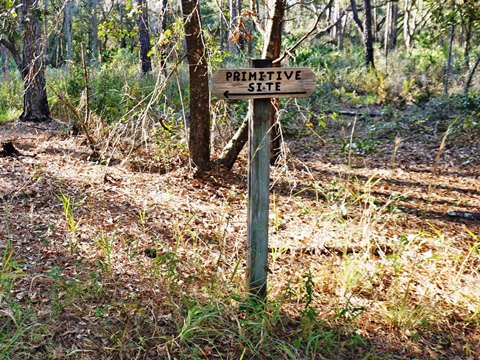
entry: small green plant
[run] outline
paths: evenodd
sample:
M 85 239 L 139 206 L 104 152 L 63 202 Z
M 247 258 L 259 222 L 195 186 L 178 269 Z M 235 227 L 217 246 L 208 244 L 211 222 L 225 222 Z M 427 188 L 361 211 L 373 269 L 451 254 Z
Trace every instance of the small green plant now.
M 57 266 L 53 266 L 48 275 L 53 279 L 53 283 L 50 289 L 49 297 L 53 308 L 53 313 L 56 315 L 60 314 L 63 310 L 63 306 L 61 303 L 60 299 L 62 276 L 61 269 Z
M 5 205 L 4 213 L 4 217 L 6 226 L 6 242 L 3 251 L 0 264 L 0 305 L 2 300 L 10 295 L 10 291 L 13 285 L 15 279 L 27 275 L 22 271 L 22 266 L 20 262 L 14 258 L 14 252 L 12 242 L 12 237 L 10 232 L 9 221 L 9 214 L 8 207 L 9 206 Z
M 75 235 L 79 225 L 80 221 L 75 221 L 74 210 L 75 206 L 80 204 L 80 202 L 75 202 L 70 196 L 66 195 L 62 192 L 60 194 L 56 194 L 56 196 L 60 201 L 62 203 L 64 216 L 68 230 L 74 235 Z
M 282 300 L 270 301 L 267 299 L 261 299 L 252 295 L 245 299 L 236 294 L 231 296 L 231 298 L 240 302 L 240 307 L 239 309 L 240 315 L 238 320 L 241 326 L 240 335 L 242 345 L 246 347 L 249 354 L 249 358 L 256 358 L 260 350 L 265 349 L 268 345 L 273 335 L 274 330 L 277 324 L 281 322 L 281 312 Z
M 112 270 L 112 257 L 113 245 L 115 241 L 115 236 L 109 236 L 104 234 L 100 234 L 93 239 L 98 249 L 101 253 L 102 259 L 98 261 L 100 265 L 109 275 Z
M 366 309 L 366 307 L 362 306 L 353 306 L 351 302 L 351 297 L 348 297 L 346 304 L 342 306 L 344 307 L 338 308 L 336 309 L 335 314 L 337 318 L 351 322 L 357 319 Z
M 15 280 L 20 277 L 26 276 L 27 275 L 23 272 L 22 265 L 19 261 L 14 258 L 14 253 L 10 238 L 8 238 L 7 242 L 2 254 L 0 266 L 0 304 L 2 299 L 8 297 Z
M 142 227 L 145 227 L 146 223 L 147 214 L 147 210 L 143 209 L 139 209 L 138 212 L 140 223 Z
M 304 308 L 301 313 L 302 321 L 307 328 L 310 328 L 316 323 L 318 314 L 313 304 L 314 298 L 314 287 L 315 285 L 311 271 L 310 270 L 307 274 L 303 275 L 304 283 L 304 288 L 305 292 L 302 297 L 302 301 L 304 305 Z
M 216 326 L 222 322 L 222 318 L 218 310 L 213 306 L 203 306 L 197 304 L 188 309 L 186 315 L 183 320 L 183 323 L 179 331 L 178 337 L 179 343 L 193 343 L 199 339 L 203 339 L 211 333 L 216 332 Z

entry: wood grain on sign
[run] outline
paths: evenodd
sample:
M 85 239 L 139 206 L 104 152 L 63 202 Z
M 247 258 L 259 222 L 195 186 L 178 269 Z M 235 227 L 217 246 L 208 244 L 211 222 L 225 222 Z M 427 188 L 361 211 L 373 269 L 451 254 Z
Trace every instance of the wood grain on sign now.
M 316 77 L 312 70 L 308 68 L 275 68 L 270 68 L 221 69 L 214 74 L 212 78 L 212 94 L 219 98 L 232 99 L 251 99 L 274 98 L 284 98 L 307 97 L 313 93 L 316 85 Z

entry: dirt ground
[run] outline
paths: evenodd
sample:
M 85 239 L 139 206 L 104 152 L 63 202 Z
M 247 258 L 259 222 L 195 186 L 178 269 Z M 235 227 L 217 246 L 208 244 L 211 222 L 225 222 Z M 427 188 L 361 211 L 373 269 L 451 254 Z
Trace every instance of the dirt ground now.
M 24 322 L 25 328 L 18 340 L 23 346 L 11 345 L 8 353 L 20 358 L 24 352 L 34 358 L 49 354 L 51 358 L 133 358 L 136 350 L 144 358 L 177 357 L 158 344 L 179 332 L 169 281 L 157 281 L 151 262 L 175 251 L 182 273 L 175 280 L 177 288 L 203 297 L 202 285 L 214 272 L 213 268 L 221 261 L 226 280 L 239 260 L 239 269 L 233 282 L 243 282 L 246 227 L 246 163 L 244 154 L 231 172 L 219 168 L 201 177 L 194 177 L 186 166 L 161 174 L 151 171 L 138 171 L 131 159 L 119 159 L 107 166 L 90 161 L 91 152 L 82 136 L 69 136 L 57 121 L 47 124 L 10 123 L 0 126 L 0 143 L 11 142 L 19 153 L 0 156 L 0 196 L 3 212 L 0 223 L 0 250 L 13 249 L 13 259 L 22 265 L 22 276 L 16 278 L 9 296 L 0 297 L 0 318 Z M 288 156 L 284 166 L 272 168 L 270 247 L 272 251 L 270 297 L 281 297 L 293 281 L 310 269 L 314 273 L 316 306 L 319 316 L 329 317 L 338 303 L 373 309 L 352 320 L 360 335 L 370 343 L 361 351 L 364 357 L 370 351 L 374 358 L 425 358 L 466 359 L 480 358 L 480 298 L 472 298 L 466 306 L 460 295 L 480 296 L 478 288 L 480 260 L 476 246 L 480 232 L 480 143 L 466 139 L 451 139 L 439 155 L 442 135 L 409 136 L 396 144 L 393 140 L 380 141 L 366 155 L 352 148 L 342 151 L 338 138 L 341 129 L 327 124 L 325 134 L 287 139 Z M 424 335 L 418 326 L 375 316 L 390 305 L 395 274 L 368 276 L 369 289 L 360 281 L 349 287 L 337 277 L 331 283 L 326 273 L 347 267 L 346 258 L 359 262 L 355 254 L 370 254 L 358 272 L 362 274 L 371 265 L 387 272 L 391 254 L 399 253 L 402 242 L 415 244 L 415 251 L 402 248 L 402 259 L 438 256 L 437 262 L 417 265 L 407 271 L 414 276 L 397 287 L 412 293 L 412 303 L 422 304 L 430 298 L 433 310 L 438 305 L 445 318 L 435 323 Z M 297 300 L 285 303 L 282 313 L 296 322 L 302 297 L 298 295 Z M 356 358 L 353 350 L 341 350 L 338 358 Z M 137 348 L 131 350 L 122 340 L 130 337 Z M 66 215 L 65 202 L 71 201 L 72 217 Z M 368 139 L 368 134 L 357 124 L 361 139 Z M 213 358 L 204 347 L 202 358 Z M 344 139 L 349 142 L 350 130 L 346 128 Z M 181 262 L 194 265 L 181 269 Z M 186 245 L 180 251 L 176 246 L 180 242 Z M 163 272 L 168 275 L 168 262 Z

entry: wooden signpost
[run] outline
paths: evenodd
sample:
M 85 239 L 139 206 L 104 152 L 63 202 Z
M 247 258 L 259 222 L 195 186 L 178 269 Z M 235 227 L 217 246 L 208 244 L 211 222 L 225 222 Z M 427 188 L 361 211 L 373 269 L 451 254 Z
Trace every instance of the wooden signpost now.
M 230 99 L 260 99 L 281 98 L 304 97 L 310 96 L 315 88 L 316 82 L 315 74 L 309 68 L 285 68 L 259 67 L 254 64 L 261 60 L 253 60 L 253 64 L 254 68 L 236 69 L 223 69 L 216 72 L 212 78 L 212 94 L 219 98 Z
M 260 60 L 252 60 L 252 68 L 242 69 L 223 69 L 216 72 L 212 78 L 212 94 L 219 98 L 230 99 L 254 99 L 249 103 L 253 108 L 252 115 L 249 120 L 249 163 L 248 186 L 247 235 L 247 284 L 250 295 L 262 300 L 266 298 L 268 263 L 268 227 L 269 193 L 270 139 L 269 133 L 272 108 L 271 98 L 307 97 L 311 95 L 316 85 L 316 76 L 309 68 L 273 68 L 271 60 L 262 59 Z

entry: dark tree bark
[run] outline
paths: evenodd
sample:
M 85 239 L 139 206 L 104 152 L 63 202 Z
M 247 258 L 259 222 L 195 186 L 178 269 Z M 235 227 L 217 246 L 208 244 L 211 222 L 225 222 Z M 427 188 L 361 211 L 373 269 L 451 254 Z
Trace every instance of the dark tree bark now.
M 119 16 L 119 24 L 121 29 L 124 29 L 125 27 L 125 9 L 124 0 L 120 0 L 118 4 Z M 120 42 L 120 48 L 125 49 L 126 47 L 126 41 L 125 36 L 122 36 Z
M 190 120 L 189 149 L 190 159 L 194 167 L 201 171 L 209 170 L 210 166 L 210 96 L 209 91 L 207 57 L 201 25 L 201 21 L 199 0 L 182 0 L 182 9 L 184 20 L 188 65 L 189 63 L 190 89 Z
M 32 0 L 23 0 L 23 12 L 22 21 L 24 26 L 23 41 L 23 58 L 22 75 L 25 89 L 24 94 L 23 112 L 20 117 L 21 121 L 41 122 L 50 120 L 50 114 L 47 97 L 45 75 L 45 71 L 43 51 L 42 26 L 38 15 L 38 1 Z
M 356 2 L 356 0 L 350 0 L 351 9 L 352 13 L 352 18 L 358 29 L 361 34 L 363 35 L 364 31 L 364 27 L 362 21 L 361 21 L 359 16 L 357 7 Z
M 141 70 L 141 74 L 146 74 L 152 71 L 152 67 L 151 58 L 149 55 L 151 49 L 149 28 L 148 13 L 148 7 L 147 0 L 138 0 L 138 19 L 137 19 L 139 39 L 139 51 Z
M 365 56 L 366 64 L 367 68 L 375 68 L 374 61 L 374 51 L 373 44 L 374 42 L 372 30 L 372 15 L 371 0 L 363 0 L 365 16 L 363 27 L 363 39 L 365 51 Z

